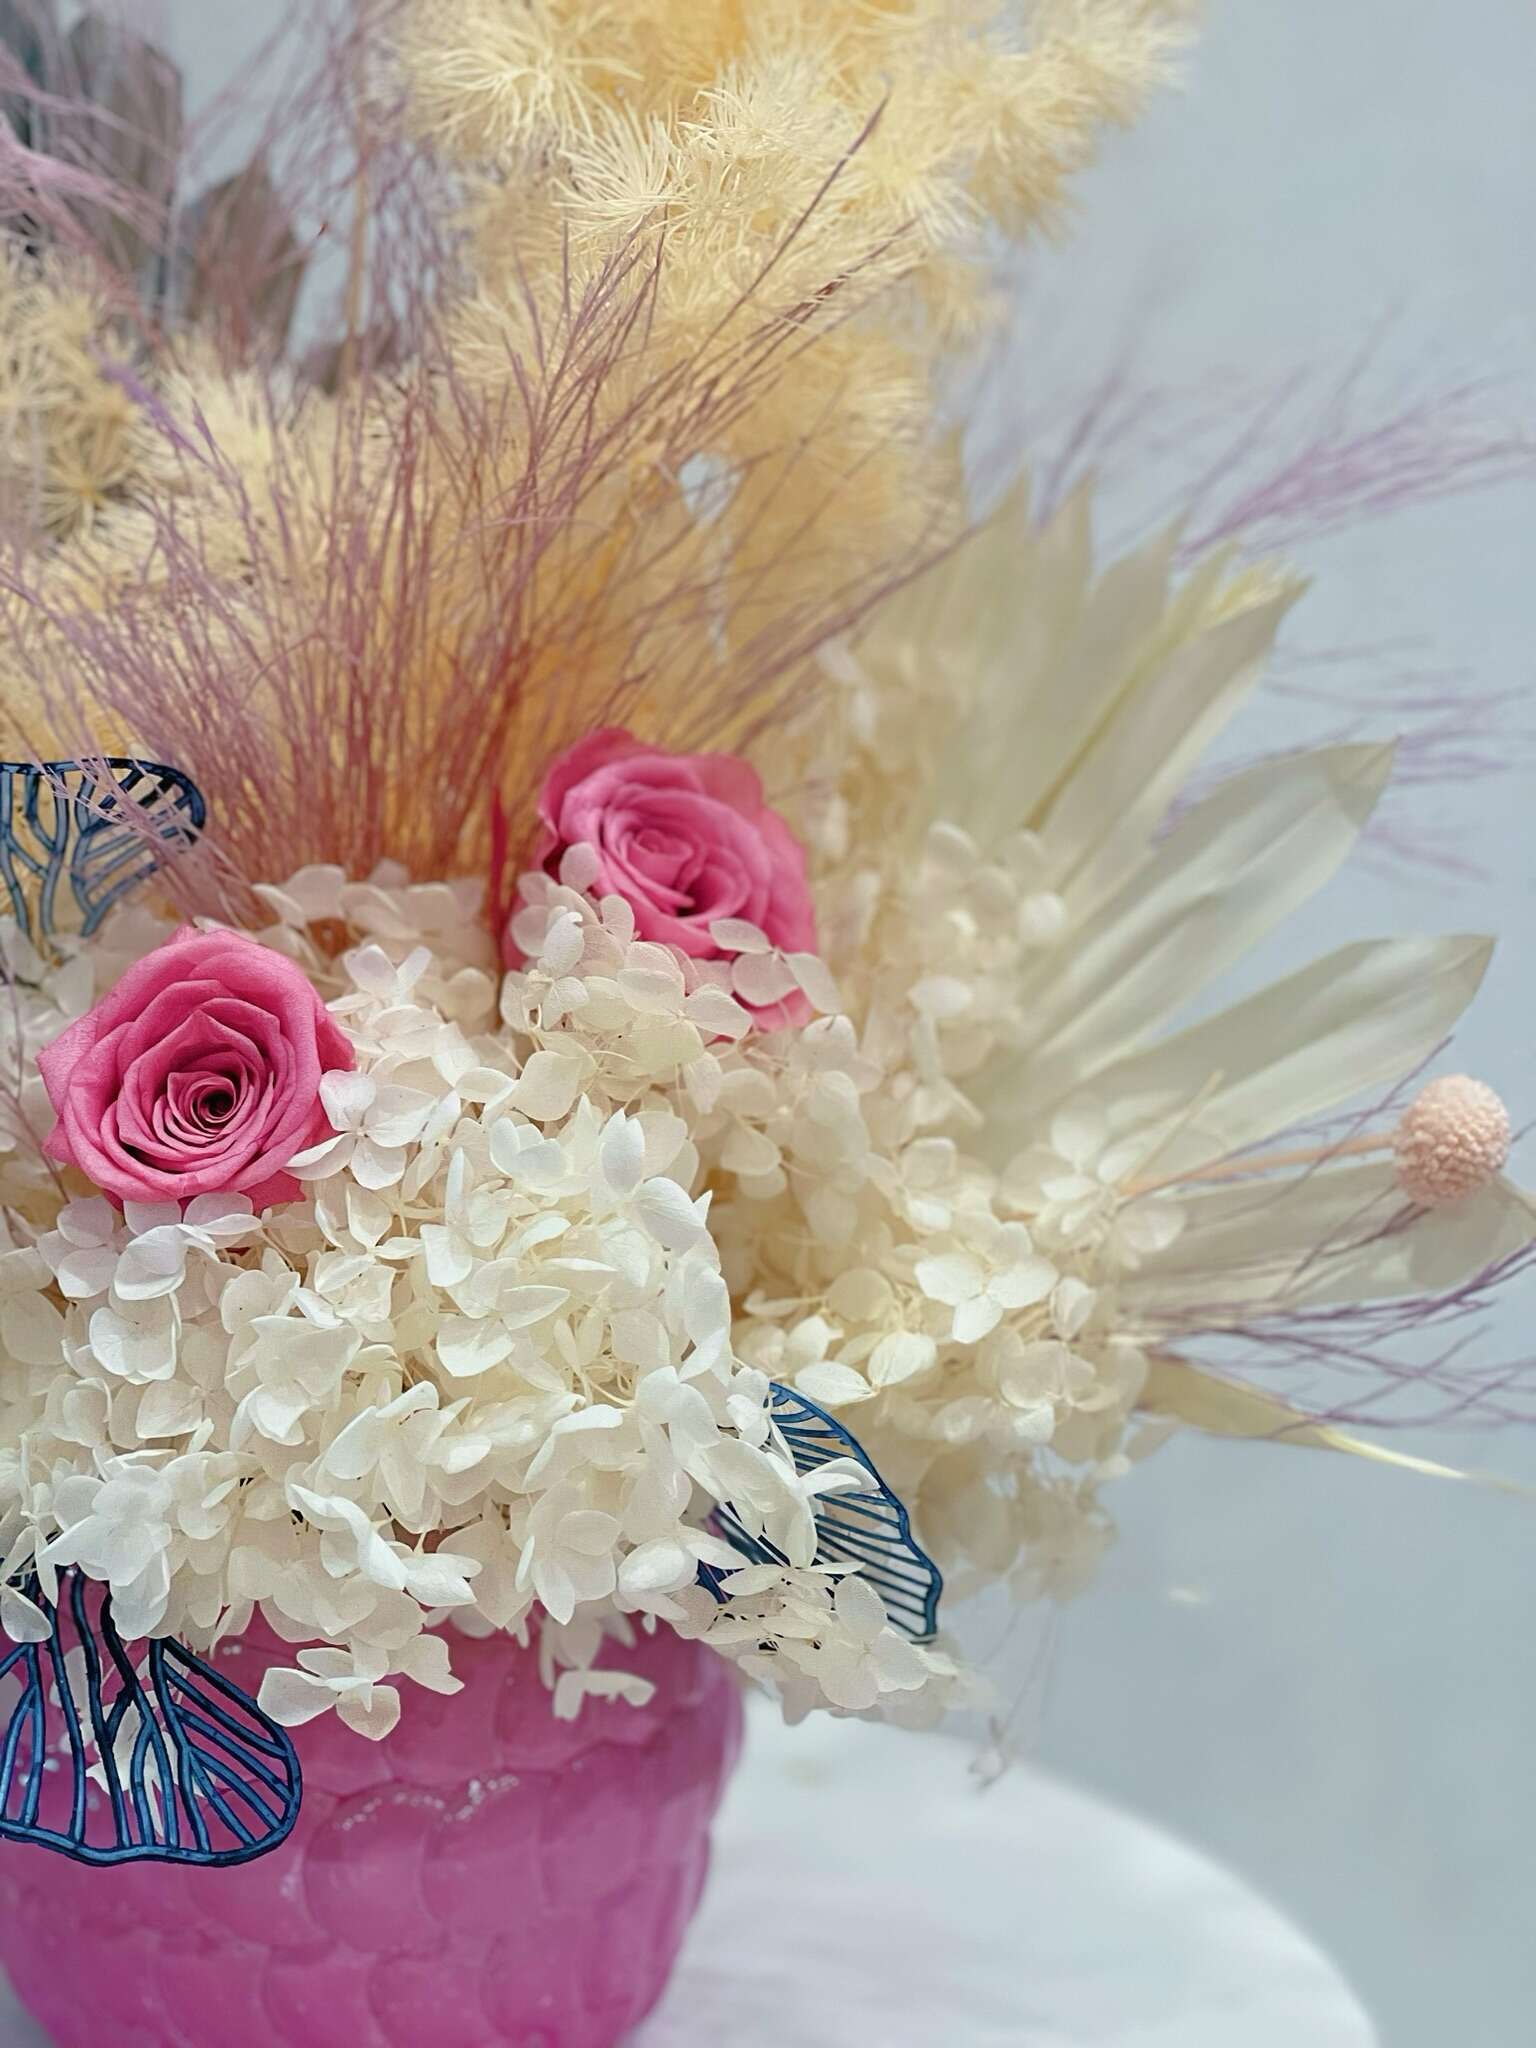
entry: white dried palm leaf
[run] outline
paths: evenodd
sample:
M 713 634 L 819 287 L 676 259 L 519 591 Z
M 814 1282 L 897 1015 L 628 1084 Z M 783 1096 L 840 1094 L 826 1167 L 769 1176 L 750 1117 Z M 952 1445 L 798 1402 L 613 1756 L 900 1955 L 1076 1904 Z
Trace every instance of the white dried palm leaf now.
M 1094 568 L 1089 493 L 1082 488 L 1041 528 L 1021 487 L 977 539 L 904 595 L 854 650 L 869 745 L 847 788 L 854 846 L 887 823 L 865 947 L 881 964 L 866 980 L 869 1042 L 883 1053 L 905 1029 L 913 1047 L 915 1124 L 948 1127 L 997 1181 L 999 1213 L 1017 1215 L 1097 1302 L 1097 1382 L 1115 1379 L 1114 1344 L 1160 1352 L 1181 1341 L 1295 1321 L 1352 1316 L 1391 1303 L 1400 1335 L 1536 1243 L 1536 1210 L 1502 1176 L 1441 1207 L 1409 1198 L 1391 1155 L 1391 1125 L 1370 1127 L 1370 1106 L 1404 1085 L 1443 1047 L 1483 978 L 1492 946 L 1476 935 L 1358 941 L 1191 1025 L 1179 1022 L 1235 964 L 1334 878 L 1356 845 L 1391 777 L 1391 743 L 1332 746 L 1276 758 L 1229 777 L 1180 814 L 1178 803 L 1205 751 L 1252 691 L 1299 585 L 1217 554 L 1173 585 L 1177 533 L 1164 532 L 1099 574 Z M 1043 1351 L 1018 1361 L 940 1362 L 928 1381 L 906 1382 L 897 1428 L 926 1440 L 981 1427 L 996 1385 L 1005 1409 L 1063 1412 Z M 1026 1347 L 1059 1340 L 1044 1316 L 1013 1326 Z M 1364 1104 L 1341 1137 L 1316 1143 L 1319 1120 Z M 1289 1132 L 1289 1144 L 1269 1158 L 1253 1151 Z M 1099 1456 L 1108 1438 L 1078 1430 Z
M 1288 1127 L 1313 1121 L 1355 1095 L 1384 1089 L 1422 1066 L 1448 1038 L 1485 977 L 1493 941 L 1464 935 L 1361 942 L 1343 947 L 1204 1021 L 1134 1052 L 1096 1075 L 1094 1084 L 1125 1128 L 1146 1128 L 1196 1105 L 1158 1149 L 1158 1171 L 1168 1174 L 1207 1165 L 1261 1143 Z M 1024 1077 L 1024 1109 L 1037 1117 L 1056 1103 Z

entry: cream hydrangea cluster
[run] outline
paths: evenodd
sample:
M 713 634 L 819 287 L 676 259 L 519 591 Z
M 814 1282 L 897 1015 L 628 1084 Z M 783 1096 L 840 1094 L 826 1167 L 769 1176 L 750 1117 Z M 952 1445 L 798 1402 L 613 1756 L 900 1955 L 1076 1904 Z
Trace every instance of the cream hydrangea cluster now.
M 452 1690 L 446 1618 L 475 1631 L 540 1629 L 557 1711 L 644 1682 L 592 1667 L 605 1638 L 664 1622 L 707 1637 L 801 1706 L 938 1705 L 957 1680 L 949 1659 L 897 1636 L 871 1590 L 817 1564 L 816 1497 L 871 1484 L 852 1459 L 801 1476 L 770 1420 L 768 1375 L 737 1355 L 693 1122 L 723 1079 L 722 1036 L 746 1026 L 726 987 L 688 982 L 672 953 L 635 941 L 627 907 L 557 889 L 534 965 L 498 988 L 476 887 L 412 887 L 391 871 L 351 887 L 338 871 L 314 869 L 263 895 L 275 919 L 263 938 L 305 966 L 353 1045 L 357 1065 L 321 1082 L 331 1135 L 292 1162 L 307 1198 L 255 1213 L 244 1196 L 125 1206 L 53 1186 L 33 1154 L 18 1146 L 7 1167 L 0 1334 L 7 1356 L 0 1480 L 7 1627 L 24 1636 L 45 1628 L 13 1577 L 75 1565 L 109 1586 L 123 1632 L 207 1637 L 242 1627 L 256 1605 L 294 1643 L 326 1642 L 267 1680 L 262 1701 L 277 1718 L 297 1722 L 330 1705 L 368 1736 L 387 1734 L 400 1708 L 389 1674 Z M 16 982 L 23 1064 L 98 992 L 96 980 L 167 935 L 141 912 L 63 967 Z M 790 1562 L 753 1570 L 706 1525 L 716 1503 Z M 317 925 L 353 938 L 334 965 L 313 942 Z M 701 1563 L 725 1572 L 725 1606 L 698 1585 Z M 40 1127 L 29 1077 L 15 1112 Z
M 868 915 L 848 956 L 853 999 L 847 1003 L 821 960 L 779 953 L 756 928 L 735 919 L 715 928 L 724 959 L 697 963 L 650 948 L 643 1000 L 656 1008 L 654 1055 L 675 1060 L 699 1185 L 711 1191 L 710 1226 L 736 1308 L 735 1341 L 742 1359 L 834 1414 L 856 1433 L 951 1575 L 952 1594 L 1011 1573 L 1019 1597 L 1068 1593 L 1087 1581 L 1108 1537 L 1096 1486 L 1123 1467 L 1124 1437 L 1148 1375 L 1144 1349 L 1124 1330 L 1118 1277 L 1177 1237 L 1180 1211 L 1172 1200 L 1129 1201 L 1121 1184 L 1126 1165 L 1091 1106 L 1072 1106 L 1002 1173 L 986 1165 L 973 1141 L 979 1118 L 963 1084 L 1010 1027 L 1027 962 L 1059 929 L 1024 848 L 1011 874 L 992 872 L 957 827 L 940 823 L 899 882 L 867 892 Z M 508 985 L 525 1005 L 511 1020 L 580 1089 L 605 1070 L 632 1087 L 633 1054 L 618 1063 L 591 1035 L 605 1020 L 588 987 L 562 979 L 568 958 L 590 954 L 580 848 L 556 882 L 528 875 L 513 935 L 535 966 Z M 818 1014 L 798 1032 L 754 1032 L 737 1000 L 775 1002 L 798 988 Z M 734 1632 L 738 1616 L 715 1616 L 711 1639 Z M 840 882 L 826 891 L 835 930 Z M 699 1045 L 688 1022 L 707 1025 L 709 1040 Z M 882 921 L 896 936 L 880 951 Z

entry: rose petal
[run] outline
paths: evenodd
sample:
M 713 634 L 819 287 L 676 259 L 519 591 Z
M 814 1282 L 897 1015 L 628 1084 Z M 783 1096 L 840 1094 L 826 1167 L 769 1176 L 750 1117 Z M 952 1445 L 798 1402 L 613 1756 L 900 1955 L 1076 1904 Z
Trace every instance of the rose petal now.
M 38 1064 L 57 1121 L 44 1146 L 50 1156 L 76 1166 L 117 1203 L 181 1201 L 211 1194 L 241 1194 L 257 1206 L 292 1197 L 297 1185 L 283 1168 L 325 1131 L 318 1091 L 323 1073 L 353 1066 L 352 1048 L 298 964 L 238 933 L 187 930 L 135 963 L 103 999 L 39 1055 Z

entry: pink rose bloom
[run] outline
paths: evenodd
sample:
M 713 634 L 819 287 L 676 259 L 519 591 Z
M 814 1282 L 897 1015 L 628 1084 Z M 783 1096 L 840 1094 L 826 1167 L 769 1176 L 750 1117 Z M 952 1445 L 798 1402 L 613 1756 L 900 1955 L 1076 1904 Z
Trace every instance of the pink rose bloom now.
M 623 730 L 607 729 L 587 737 L 558 758 L 548 771 L 537 809 L 544 828 L 535 859 L 553 875 L 566 848 L 581 843 L 594 849 L 600 866 L 591 893 L 619 895 L 632 908 L 638 935 L 698 959 L 728 958 L 710 934 L 713 921 L 736 918 L 757 926 L 774 946 L 785 952 L 814 952 L 818 941 L 803 849 L 782 818 L 765 804 L 759 776 L 739 758 L 718 754 L 677 754 L 644 745 Z M 798 993 L 752 1014 L 764 1029 L 799 1023 L 810 1015 L 810 1006 Z
M 44 1147 L 50 1157 L 80 1169 L 100 1190 L 119 1203 L 181 1201 L 208 1194 L 245 1194 L 257 1209 L 297 1198 L 300 1184 L 282 1169 L 299 1153 L 331 1133 L 318 1093 L 323 1073 L 353 1067 L 352 1048 L 299 966 L 248 938 L 228 931 L 184 930 L 134 966 L 99 1003 L 39 1055 L 39 1069 L 58 1120 Z

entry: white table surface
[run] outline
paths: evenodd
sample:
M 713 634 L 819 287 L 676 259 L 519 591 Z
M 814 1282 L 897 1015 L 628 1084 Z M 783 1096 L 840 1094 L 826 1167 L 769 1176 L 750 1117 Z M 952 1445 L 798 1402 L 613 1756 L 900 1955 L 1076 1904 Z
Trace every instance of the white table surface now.
M 1022 1765 L 985 1790 L 967 1775 L 968 1751 L 942 1738 L 825 1720 L 789 1730 L 755 1717 L 744 1762 L 722 1817 L 710 1889 L 662 2011 L 639 2033 L 633 2048 L 1101 2048 L 1376 2048 L 1375 2030 L 1333 1967 L 1277 1910 L 1192 1848 L 1076 1789 Z
M 746 1753 L 717 1832 L 715 1865 L 705 1902 L 662 2010 L 640 2031 L 631 2048 L 1102 2048 L 1377 2048 L 1375 2031 L 1330 1963 L 1272 1907 L 1188 1846 L 1074 1788 L 1021 1765 L 984 1790 L 968 1775 L 968 1751 L 944 1738 L 826 1720 L 785 1731 L 768 1711 L 752 1716 Z M 14 2007 L 0 1981 L 0 2048 L 44 2048 L 43 2036 Z

